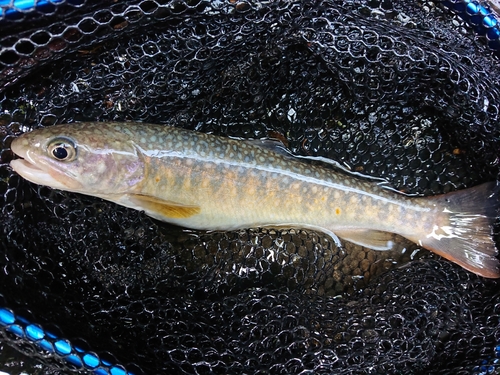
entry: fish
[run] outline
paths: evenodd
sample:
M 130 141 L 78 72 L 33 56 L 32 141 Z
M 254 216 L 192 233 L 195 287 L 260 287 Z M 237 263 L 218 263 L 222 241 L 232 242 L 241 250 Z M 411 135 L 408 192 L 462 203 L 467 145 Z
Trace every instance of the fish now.
M 170 126 L 140 123 L 95 122 L 49 126 L 24 133 L 12 141 L 11 150 L 19 157 L 10 162 L 12 169 L 28 181 L 53 188 L 93 196 L 144 212 L 155 219 L 192 229 L 225 231 L 261 227 L 310 229 L 375 250 L 390 250 L 395 233 L 485 278 L 500 278 L 498 253 L 491 233 L 499 205 L 499 188 L 497 182 L 489 182 L 467 189 L 430 197 L 409 196 L 384 187 L 378 182 L 332 169 L 322 163 L 303 160 L 272 141 L 249 141 L 208 134 Z

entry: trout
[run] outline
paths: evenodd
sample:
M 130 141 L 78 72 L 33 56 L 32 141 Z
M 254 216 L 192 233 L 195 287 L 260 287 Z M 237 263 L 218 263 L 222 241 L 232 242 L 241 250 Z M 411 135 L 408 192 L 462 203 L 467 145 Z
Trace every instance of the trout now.
M 11 150 L 21 158 L 11 161 L 12 169 L 29 181 L 54 188 L 94 196 L 144 212 L 154 218 L 188 228 L 204 230 L 232 230 L 255 227 L 294 228 L 313 229 L 373 249 L 383 250 L 391 247 L 390 239 L 394 233 L 404 237 L 483 277 L 500 278 L 498 254 L 491 233 L 498 206 L 498 186 L 493 181 L 469 189 L 431 197 L 411 197 L 385 188 L 374 182 L 334 170 L 318 163 L 307 162 L 265 142 L 246 141 L 216 136 L 168 126 L 137 123 L 80 123 L 70 125 L 58 125 L 32 131 L 13 140 Z

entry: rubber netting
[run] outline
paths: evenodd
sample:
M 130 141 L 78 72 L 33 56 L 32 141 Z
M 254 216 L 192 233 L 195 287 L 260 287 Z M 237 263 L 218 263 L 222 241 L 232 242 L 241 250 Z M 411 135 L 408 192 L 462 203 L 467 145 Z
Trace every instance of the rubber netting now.
M 210 233 L 190 231 L 153 220 L 142 214 L 101 200 L 29 184 L 10 170 L 10 143 L 17 134 L 42 126 L 80 121 L 137 121 L 172 125 L 218 134 L 247 138 L 278 137 L 296 154 L 327 157 L 363 174 L 384 178 L 392 186 L 409 194 L 432 195 L 499 179 L 500 100 L 498 60 L 486 37 L 479 36 L 475 27 L 439 2 L 406 0 L 361 1 L 153 0 L 135 1 L 42 1 L 28 9 L 7 1 L 0 18 L 0 224 L 0 305 L 81 348 L 137 374 L 331 373 L 336 374 L 451 374 L 498 373 L 494 350 L 500 337 L 500 282 L 483 279 L 406 242 L 393 252 L 374 252 L 347 243 L 339 249 L 329 237 L 311 231 L 250 229 L 236 232 Z M 95 370 L 80 368 L 1 327 L 0 371 L 35 374 L 90 373 Z

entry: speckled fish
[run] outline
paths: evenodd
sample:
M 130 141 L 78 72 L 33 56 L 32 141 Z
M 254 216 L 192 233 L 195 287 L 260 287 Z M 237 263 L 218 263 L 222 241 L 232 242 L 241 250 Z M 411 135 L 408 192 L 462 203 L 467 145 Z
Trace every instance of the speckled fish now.
M 323 165 L 311 164 L 268 146 L 263 147 L 253 142 L 232 139 L 159 125 L 126 123 L 82 123 L 49 127 L 24 134 L 12 142 L 12 151 L 22 158 L 11 161 L 12 168 L 24 178 L 34 183 L 102 198 L 133 209 L 142 210 L 154 218 L 189 228 L 208 230 L 231 230 L 254 227 L 309 228 L 381 251 L 391 247 L 388 234 L 396 233 L 460 265 L 466 269 L 488 278 L 500 278 L 499 263 L 491 229 L 498 205 L 498 188 L 493 182 L 457 192 L 426 198 L 409 197 L 384 188 L 373 182 L 333 171 Z

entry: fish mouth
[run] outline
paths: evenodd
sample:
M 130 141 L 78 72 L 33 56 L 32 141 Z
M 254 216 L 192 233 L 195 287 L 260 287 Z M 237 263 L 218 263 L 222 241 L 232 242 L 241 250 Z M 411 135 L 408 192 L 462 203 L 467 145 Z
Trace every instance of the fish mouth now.
M 25 143 L 21 135 L 21 137 L 15 139 L 11 144 L 11 149 L 13 153 L 20 157 L 19 159 L 15 159 L 10 162 L 11 168 L 22 177 L 31 182 L 36 184 L 49 186 L 55 188 L 67 190 L 68 187 L 54 178 L 47 170 L 41 169 L 33 159 L 25 146 Z
M 67 190 L 69 188 L 52 177 L 50 173 L 39 168 L 32 163 L 25 159 L 15 159 L 10 162 L 11 168 L 22 177 L 29 181 L 40 185 L 44 185 L 59 189 Z

